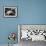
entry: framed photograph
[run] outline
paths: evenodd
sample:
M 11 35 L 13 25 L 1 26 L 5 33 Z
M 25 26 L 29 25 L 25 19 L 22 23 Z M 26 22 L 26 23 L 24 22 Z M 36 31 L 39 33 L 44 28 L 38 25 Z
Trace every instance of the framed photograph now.
M 9 7 L 4 7 L 4 17 L 16 17 L 17 15 L 17 7 L 14 6 L 14 7 L 7 6 Z

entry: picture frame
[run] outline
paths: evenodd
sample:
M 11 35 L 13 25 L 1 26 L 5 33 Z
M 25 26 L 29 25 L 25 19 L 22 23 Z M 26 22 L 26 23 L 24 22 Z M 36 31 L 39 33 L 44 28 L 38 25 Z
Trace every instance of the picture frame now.
M 15 6 L 5 6 L 4 9 L 4 17 L 17 17 L 17 7 Z

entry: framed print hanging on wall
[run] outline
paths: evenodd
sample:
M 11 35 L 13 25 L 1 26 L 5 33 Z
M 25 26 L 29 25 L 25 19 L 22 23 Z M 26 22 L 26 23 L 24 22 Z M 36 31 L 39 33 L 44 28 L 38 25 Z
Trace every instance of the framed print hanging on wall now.
M 4 7 L 4 17 L 16 17 L 17 15 L 17 7 L 13 6 L 15 7 L 6 6 L 8 7 Z

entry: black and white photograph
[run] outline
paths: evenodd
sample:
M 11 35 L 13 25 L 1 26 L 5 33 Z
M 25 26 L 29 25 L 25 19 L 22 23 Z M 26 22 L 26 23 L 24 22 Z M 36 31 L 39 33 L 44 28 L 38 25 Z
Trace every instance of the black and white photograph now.
M 17 15 L 17 8 L 15 7 L 4 7 L 4 17 L 16 17 Z

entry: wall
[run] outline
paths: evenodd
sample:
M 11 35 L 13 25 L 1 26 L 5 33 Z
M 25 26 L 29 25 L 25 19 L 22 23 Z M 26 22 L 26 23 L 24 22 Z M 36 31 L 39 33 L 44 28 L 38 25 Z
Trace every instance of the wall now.
M 10 31 L 15 32 L 17 33 L 18 32 L 17 27 L 18 24 L 46 24 L 46 0 L 0 0 L 0 44 L 7 44 L 8 42 L 7 35 L 8 37 L 9 32 L 12 32 Z M 15 18 L 4 18 L 3 13 L 3 6 L 16 6 L 18 9 L 18 16 Z M 17 39 L 16 42 L 17 44 Z
M 17 31 L 18 33 L 17 28 L 17 18 L 5 18 L 3 14 L 4 14 L 4 10 L 3 10 L 5 6 L 16 6 L 16 8 L 18 4 L 17 3 L 18 0 L 0 0 L 0 44 L 7 44 L 9 42 L 8 38 L 8 34 L 11 32 L 16 32 L 16 36 L 18 34 Z M 17 38 L 15 42 L 18 43 L 17 39 L 19 38 Z

